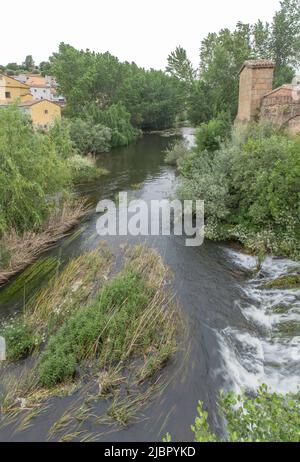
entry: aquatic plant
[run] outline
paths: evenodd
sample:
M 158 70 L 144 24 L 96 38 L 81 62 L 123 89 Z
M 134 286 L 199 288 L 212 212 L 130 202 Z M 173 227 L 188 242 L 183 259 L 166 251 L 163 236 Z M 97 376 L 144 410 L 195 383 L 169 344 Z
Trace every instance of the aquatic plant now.
M 84 183 L 84 182 L 96 180 L 102 176 L 108 174 L 107 170 L 97 167 L 96 163 L 92 159 L 88 157 L 83 157 L 82 155 L 76 154 L 68 159 L 68 165 L 70 166 L 71 170 L 72 181 L 75 183 Z
M 75 374 L 77 364 L 83 364 L 87 359 L 96 358 L 97 362 L 101 368 L 107 368 L 126 360 L 133 355 L 145 354 L 150 348 L 153 353 L 149 357 L 140 376 L 142 380 L 153 374 L 168 359 L 174 346 L 172 339 L 174 332 L 170 324 L 173 313 L 162 309 L 166 303 L 165 296 L 160 289 L 162 281 L 155 277 L 155 285 L 151 279 L 152 273 L 146 275 L 142 267 L 136 266 L 137 260 L 133 266 L 132 262 L 126 266 L 123 272 L 103 287 L 89 305 L 79 310 L 66 322 L 50 340 L 40 360 L 39 367 L 39 373 L 42 384 L 46 386 L 52 386 L 59 382 L 72 378 Z M 165 325 L 169 327 L 169 333 L 165 329 Z
M 178 161 L 189 153 L 189 149 L 187 144 L 186 142 L 181 140 L 182 141 L 177 141 L 169 148 L 165 151 L 165 163 L 171 165 L 176 166 Z
M 71 409 L 55 423 L 49 433 L 49 438 L 60 433 L 60 440 L 93 439 L 96 437 L 80 427 L 89 419 L 98 425 L 127 424 L 149 400 L 153 394 L 162 391 L 166 385 L 165 381 L 157 374 L 176 350 L 176 336 L 180 319 L 175 301 L 165 286 L 170 274 L 158 253 L 142 246 L 125 248 L 125 263 L 123 269 L 108 282 L 108 278 L 112 262 L 110 253 L 105 249 L 96 249 L 73 260 L 44 287 L 25 307 L 24 311 L 15 321 L 25 333 L 30 328 L 40 340 L 32 350 L 26 342 L 18 352 L 19 358 L 34 353 L 28 373 L 16 374 L 11 363 L 3 384 L 3 389 L 0 396 L 1 411 L 6 414 L 2 424 L 18 423 L 27 426 L 45 405 L 47 398 L 54 396 L 63 396 L 78 390 L 78 405 Z M 106 413 L 98 416 L 92 408 L 100 398 L 111 399 Z

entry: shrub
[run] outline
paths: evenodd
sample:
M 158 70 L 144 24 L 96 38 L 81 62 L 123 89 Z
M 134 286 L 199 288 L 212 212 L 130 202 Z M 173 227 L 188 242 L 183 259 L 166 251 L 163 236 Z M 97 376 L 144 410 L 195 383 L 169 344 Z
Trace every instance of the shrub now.
M 226 395 L 221 395 L 220 406 L 227 422 L 227 428 L 229 436 L 229 441 L 254 442 L 300 442 L 300 423 L 299 419 L 300 405 L 300 394 L 289 394 L 285 395 L 276 393 L 271 393 L 265 384 L 258 389 L 256 396 L 251 397 L 244 393 L 238 395 L 232 392 Z
M 283 395 L 278 393 L 271 393 L 266 385 L 262 385 L 257 391 L 256 396 L 250 396 L 245 393 L 237 394 L 231 391 L 227 394 L 221 393 L 219 404 L 221 413 L 226 419 L 227 442 L 300 442 L 300 422 L 299 418 L 300 404 L 300 393 Z M 208 420 L 208 413 L 203 410 L 203 403 L 199 401 L 198 414 L 191 428 L 194 434 L 195 442 L 223 442 L 223 440 L 210 431 Z M 171 437 L 168 433 L 164 441 L 171 441 Z
M 94 161 L 91 159 L 77 154 L 68 159 L 68 163 L 71 169 L 72 180 L 76 183 L 80 182 L 91 181 L 95 180 L 104 175 L 108 173 L 105 169 L 98 168 Z
M 189 151 L 187 144 L 185 141 L 176 141 L 172 146 L 172 147 L 167 149 L 165 153 L 165 163 L 170 165 L 174 165 L 175 166 L 179 160 L 180 159 L 187 155 Z
M 96 154 L 109 151 L 111 146 L 111 139 L 112 137 L 111 130 L 105 126 L 101 124 L 96 124 L 90 119 L 85 120 L 81 119 L 73 119 L 70 123 L 70 135 L 76 149 L 83 154 L 91 153 Z
M 7 359 L 10 361 L 16 361 L 24 358 L 34 350 L 36 346 L 40 343 L 41 339 L 38 335 L 34 333 L 33 329 L 28 325 L 19 321 L 15 321 L 8 325 L 7 325 L 1 329 L 1 335 L 5 338 L 6 342 L 7 354 Z
M 59 382 L 72 378 L 75 372 L 76 363 L 94 355 L 100 355 L 105 356 L 107 362 L 119 361 L 125 353 L 124 347 L 136 320 L 137 314 L 146 307 L 150 298 L 145 285 L 138 274 L 129 272 L 117 278 L 105 287 L 88 307 L 80 310 L 63 325 L 51 338 L 41 358 L 39 365 L 39 375 L 41 383 L 49 388 Z
M 299 243 L 300 191 L 300 137 L 292 140 L 269 123 L 258 123 L 235 130 L 231 138 L 215 151 L 215 144 L 208 150 L 199 150 L 199 140 L 195 149 L 189 154 L 178 161 L 178 167 L 181 174 L 181 183 L 177 194 L 184 199 L 201 199 L 205 201 L 206 235 L 215 239 L 236 238 L 255 251 L 272 252 L 297 258 L 300 253 Z
M 56 121 L 53 126 L 49 129 L 48 135 L 51 141 L 54 145 L 57 153 L 62 159 L 66 159 L 70 157 L 74 152 L 73 144 L 71 139 L 70 132 L 70 124 L 65 120 L 60 121 Z
M 229 117 L 226 117 L 226 113 L 225 115 L 218 117 L 220 118 L 213 119 L 206 123 L 201 124 L 196 133 L 196 141 L 198 153 L 206 150 L 210 152 L 213 152 L 219 149 L 222 142 L 224 142 L 230 134 L 231 128 L 231 122 Z
M 86 115 L 92 119 L 96 124 L 101 124 L 107 127 L 111 130 L 111 146 L 114 147 L 120 146 L 127 145 L 139 137 L 141 132 L 137 129 L 132 126 L 131 121 L 131 117 L 129 113 L 124 106 L 120 103 L 114 104 L 104 110 L 100 109 L 97 105 L 91 105 L 87 110 Z

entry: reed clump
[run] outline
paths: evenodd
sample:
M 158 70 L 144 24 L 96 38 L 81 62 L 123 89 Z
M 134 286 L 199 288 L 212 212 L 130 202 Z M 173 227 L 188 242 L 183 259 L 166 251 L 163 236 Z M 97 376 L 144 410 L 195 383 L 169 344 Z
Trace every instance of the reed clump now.
M 124 426 L 148 399 L 163 386 L 159 372 L 167 363 L 176 350 L 178 329 L 180 319 L 176 302 L 168 287 L 171 275 L 157 252 L 142 246 L 125 249 L 123 268 L 115 276 L 111 275 L 113 260 L 108 250 L 102 247 L 87 253 L 70 262 L 60 274 L 53 277 L 45 288 L 26 304 L 22 314 L 16 318 L 15 325 L 4 326 L 0 334 L 7 339 L 8 358 L 12 361 L 6 366 L 13 367 L 15 361 L 29 356 L 30 370 L 23 378 L 10 372 L 4 375 L 9 381 L 0 398 L 2 412 L 8 413 L 8 418 L 18 418 L 19 412 L 28 411 L 33 417 L 40 407 L 46 406 L 48 397 L 71 393 L 85 383 L 89 390 L 83 391 L 83 399 L 89 398 L 87 415 L 81 418 L 84 422 L 92 412 L 92 403 L 100 399 L 112 399 L 105 414 L 97 418 L 101 424 L 116 422 Z M 75 423 L 74 436 L 78 431 L 78 418 L 70 414 L 70 422 Z M 16 349 L 16 337 L 23 340 Z M 67 436 L 71 428 L 66 428 Z

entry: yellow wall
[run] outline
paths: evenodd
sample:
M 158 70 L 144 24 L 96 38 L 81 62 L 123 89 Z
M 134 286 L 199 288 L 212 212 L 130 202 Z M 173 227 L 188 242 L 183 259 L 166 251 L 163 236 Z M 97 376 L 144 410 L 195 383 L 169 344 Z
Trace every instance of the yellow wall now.
M 8 104 L 18 101 L 23 102 L 29 100 L 33 99 L 30 91 L 30 87 L 17 81 L 17 80 L 5 75 L 0 75 L 0 104 Z M 10 93 L 9 97 L 8 98 L 7 93 Z
M 53 103 L 46 100 L 43 100 L 36 103 L 31 106 L 29 106 L 30 114 L 32 121 L 33 125 L 37 128 L 46 129 L 50 127 L 57 119 L 61 119 L 61 109 L 58 105 Z

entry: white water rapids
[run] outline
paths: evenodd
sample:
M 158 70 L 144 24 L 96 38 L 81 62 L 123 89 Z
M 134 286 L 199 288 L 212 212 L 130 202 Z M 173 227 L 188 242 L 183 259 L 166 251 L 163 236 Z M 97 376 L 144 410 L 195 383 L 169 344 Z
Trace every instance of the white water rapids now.
M 255 271 L 257 264 L 256 258 L 241 253 L 226 249 L 230 257 L 239 268 L 247 271 L 251 270 L 255 275 L 242 288 L 245 294 L 245 300 L 236 301 L 237 306 L 249 325 L 249 329 L 245 330 L 237 327 L 228 327 L 218 333 L 221 346 L 221 352 L 226 378 L 236 392 L 241 389 L 254 390 L 263 383 L 267 384 L 272 391 L 284 393 L 298 391 L 300 387 L 300 290 L 299 286 L 291 289 L 269 289 L 265 287 L 266 284 L 282 276 L 295 274 L 299 273 L 300 265 L 290 260 L 266 257 L 259 271 Z

